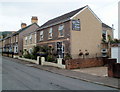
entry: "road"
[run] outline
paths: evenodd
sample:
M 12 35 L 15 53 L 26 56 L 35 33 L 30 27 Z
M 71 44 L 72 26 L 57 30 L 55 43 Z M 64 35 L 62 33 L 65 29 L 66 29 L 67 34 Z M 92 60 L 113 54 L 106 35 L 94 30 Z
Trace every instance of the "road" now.
M 22 64 L 15 62 L 14 63 L 11 59 L 5 58 L 3 58 L 2 61 L 2 78 L 3 84 L 2 89 L 5 90 L 116 90 L 116 89 L 105 86 L 99 85 L 96 84 L 83 81 L 71 78 L 56 74 L 46 71 L 42 70 L 32 67 Z

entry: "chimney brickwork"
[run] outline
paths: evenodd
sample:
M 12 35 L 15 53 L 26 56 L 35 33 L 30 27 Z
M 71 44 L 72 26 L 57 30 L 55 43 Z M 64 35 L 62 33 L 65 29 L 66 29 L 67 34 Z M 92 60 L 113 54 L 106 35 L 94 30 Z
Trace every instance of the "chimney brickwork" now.
M 26 23 L 21 23 L 21 28 L 25 28 L 27 25 Z
M 38 18 L 36 16 L 32 16 L 31 21 L 31 23 L 38 23 Z

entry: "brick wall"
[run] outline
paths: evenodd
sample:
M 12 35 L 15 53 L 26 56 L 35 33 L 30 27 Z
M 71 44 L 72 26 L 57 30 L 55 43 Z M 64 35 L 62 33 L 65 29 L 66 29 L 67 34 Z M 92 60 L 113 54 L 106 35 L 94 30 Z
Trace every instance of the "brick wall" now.
M 115 63 L 118 61 L 115 59 L 108 59 L 108 76 L 111 77 L 115 77 L 120 78 L 120 63 Z
M 66 69 L 70 69 L 83 68 L 94 67 L 103 66 L 104 64 L 104 62 L 102 58 L 91 58 L 87 59 L 88 58 L 84 59 L 77 59 L 67 60 L 66 63 Z

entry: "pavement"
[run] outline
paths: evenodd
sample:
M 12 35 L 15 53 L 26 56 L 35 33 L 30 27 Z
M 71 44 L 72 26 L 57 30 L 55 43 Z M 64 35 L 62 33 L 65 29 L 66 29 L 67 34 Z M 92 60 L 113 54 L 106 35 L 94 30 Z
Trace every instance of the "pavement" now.
M 92 75 L 103 77 L 107 77 L 108 75 L 108 67 L 104 66 L 100 67 L 93 67 L 87 68 L 73 69 L 72 71 L 80 72 Z
M 120 84 L 120 79 L 108 77 L 106 76 L 98 76 L 89 74 L 76 71 L 64 69 L 56 68 L 57 67 L 44 66 L 38 65 L 28 62 L 16 59 L 12 59 L 11 57 L 12 61 L 24 64 L 28 66 L 37 68 L 43 70 L 56 74 L 62 75 L 68 77 L 81 80 L 87 82 L 101 85 L 115 88 L 120 89 L 120 85 L 117 84 Z M 5 57 L 3 58 L 7 58 L 9 57 Z

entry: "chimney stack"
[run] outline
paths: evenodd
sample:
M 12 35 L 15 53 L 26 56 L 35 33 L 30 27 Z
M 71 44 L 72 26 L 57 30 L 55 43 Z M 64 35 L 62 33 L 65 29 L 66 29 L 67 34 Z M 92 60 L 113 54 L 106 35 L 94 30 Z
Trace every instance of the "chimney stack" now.
M 31 21 L 31 23 L 38 23 L 38 18 L 36 16 L 32 16 Z
M 21 23 L 21 28 L 25 28 L 27 25 L 26 23 Z

